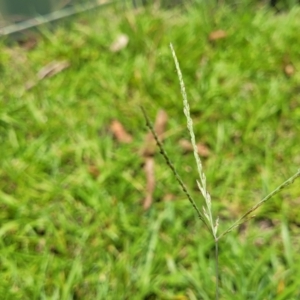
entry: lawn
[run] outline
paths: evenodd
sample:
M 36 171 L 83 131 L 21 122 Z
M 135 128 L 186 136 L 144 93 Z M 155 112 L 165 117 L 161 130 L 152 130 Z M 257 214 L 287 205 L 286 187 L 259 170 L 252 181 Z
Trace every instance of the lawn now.
M 181 68 L 190 104 L 196 138 L 212 200 L 214 216 L 219 216 L 219 232 L 223 231 L 251 207 L 297 171 L 300 165 L 299 139 L 300 133 L 300 69 L 299 50 L 300 8 L 296 7 L 286 12 L 276 13 L 263 5 L 217 6 L 195 4 L 166 10 L 156 6 L 134 10 L 118 5 L 79 15 L 74 19 L 56 24 L 52 27 L 39 27 L 39 33 L 22 43 L 1 42 L 0 57 L 0 299 L 61 299 L 122 299 L 207 300 L 215 298 L 215 267 L 214 244 L 210 234 L 200 221 L 150 137 L 140 106 L 144 107 L 154 124 L 157 115 L 165 149 L 200 208 L 205 204 L 197 187 L 197 171 L 190 145 L 178 79 L 169 44 L 173 43 Z M 221 239 L 219 246 L 220 299 L 268 299 L 285 300 L 300 299 L 300 179 L 255 211 L 255 217 Z

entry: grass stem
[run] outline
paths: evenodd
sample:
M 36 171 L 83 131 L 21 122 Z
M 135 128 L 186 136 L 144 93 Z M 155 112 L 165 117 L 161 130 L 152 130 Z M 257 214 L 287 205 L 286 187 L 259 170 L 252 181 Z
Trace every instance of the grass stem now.
M 216 300 L 220 299 L 219 298 L 219 262 L 218 245 L 218 241 L 219 240 L 215 239 L 215 268 L 216 284 Z
M 153 126 L 150 121 L 146 112 L 143 106 L 141 106 L 141 109 L 145 118 L 147 127 L 149 128 L 153 135 L 162 155 L 164 158 L 168 166 L 169 166 L 173 173 L 177 181 L 186 195 L 191 204 L 195 210 L 199 218 L 205 225 L 209 230 L 210 232 L 210 228 L 203 213 L 199 210 L 194 200 L 188 191 L 186 187 L 175 168 L 173 164 L 170 160 L 166 152 L 155 131 Z

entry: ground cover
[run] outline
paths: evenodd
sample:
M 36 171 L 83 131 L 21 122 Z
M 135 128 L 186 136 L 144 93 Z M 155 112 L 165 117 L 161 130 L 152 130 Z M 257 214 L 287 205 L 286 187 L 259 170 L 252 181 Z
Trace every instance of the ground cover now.
M 163 10 L 156 7 L 131 11 L 119 6 L 79 16 L 72 22 L 61 24 L 53 29 L 41 28 L 39 37 L 31 43 L 7 46 L 3 41 L 0 50 L 0 163 L 0 267 L 0 299 L 214 299 L 214 255 L 213 244 L 158 152 L 145 139 L 148 132 L 139 105 L 143 105 L 154 122 L 158 111 L 163 109 L 168 118 L 164 132 L 164 146 L 200 207 L 202 200 L 196 184 L 197 172 L 189 145 L 178 80 L 169 46 L 172 41 L 182 69 L 195 125 L 195 131 L 213 203 L 214 214 L 219 216 L 221 232 L 256 202 L 299 169 L 300 102 L 299 98 L 300 76 L 299 46 L 297 42 L 300 23 L 300 10 L 295 8 L 286 13 L 276 14 L 265 8 L 221 6 L 217 8 L 192 5 L 188 7 Z M 220 244 L 220 299 L 299 299 L 299 293 L 299 183 L 295 184 L 258 210 L 254 219 L 229 235 Z M 144 169 L 149 159 L 155 167 L 148 172 Z M 151 173 L 154 169 L 155 185 L 151 184 Z M 153 150 L 145 154 L 145 147 Z

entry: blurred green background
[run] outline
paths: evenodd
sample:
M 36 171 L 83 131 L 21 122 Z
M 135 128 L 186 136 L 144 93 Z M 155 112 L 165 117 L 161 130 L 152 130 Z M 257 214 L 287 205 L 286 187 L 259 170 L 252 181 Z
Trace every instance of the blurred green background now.
M 190 148 L 179 84 L 169 45 L 173 44 L 181 67 L 191 108 L 197 142 L 212 199 L 213 213 L 219 220 L 220 233 L 256 203 L 299 169 L 300 101 L 299 45 L 300 7 L 277 1 L 284 8 L 279 12 L 266 2 L 258 1 L 223 2 L 187 1 L 173 7 L 159 1 L 134 8 L 132 1 L 116 3 L 62 20 L 55 25 L 44 24 L 26 33 L 23 39 L 12 40 L 6 36 L 1 39 L 0 56 L 0 299 L 215 299 L 215 262 L 213 241 L 206 229 L 198 219 L 157 149 L 147 142 L 148 129 L 139 107 L 143 105 L 154 123 L 159 110 L 163 110 L 168 117 L 164 131 L 164 147 L 200 208 L 203 201 L 196 184 L 197 172 Z M 299 217 L 300 193 L 299 180 L 255 212 L 255 217 L 220 241 L 220 299 L 299 299 L 300 273 Z

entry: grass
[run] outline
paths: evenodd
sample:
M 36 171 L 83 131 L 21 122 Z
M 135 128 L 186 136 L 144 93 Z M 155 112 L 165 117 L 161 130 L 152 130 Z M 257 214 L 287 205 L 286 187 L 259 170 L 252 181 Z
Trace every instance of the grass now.
M 215 295 L 217 300 L 219 299 L 219 257 L 218 248 L 219 240 L 224 236 L 247 221 L 254 217 L 253 214 L 257 209 L 281 191 L 291 185 L 300 175 L 300 168 L 295 174 L 289 178 L 252 207 L 222 233 L 218 235 L 219 218 L 218 216 L 215 222 L 212 213 L 212 204 L 211 197 L 206 187 L 207 186 L 206 179 L 195 138 L 193 127 L 193 121 L 190 115 L 190 109 L 183 79 L 178 60 L 172 44 L 170 44 L 171 50 L 175 64 L 180 84 L 183 101 L 183 110 L 187 120 L 187 126 L 190 136 L 193 151 L 199 177 L 199 181 L 197 180 L 197 185 L 202 196 L 205 201 L 201 211 L 196 204 L 179 175 L 166 152 L 162 143 L 159 137 L 150 121 L 146 111 L 143 106 L 141 108 L 146 121 L 146 124 L 150 130 L 157 145 L 169 168 L 173 173 L 175 178 L 182 190 L 186 195 L 200 220 L 201 220 L 211 234 L 215 244 L 215 263 L 216 293 Z
M 30 51 L 18 46 L 0 46 L 0 139 L 1 145 L 0 190 L 1 207 L 0 214 L 0 293 L 3 299 L 212 299 L 214 295 L 214 245 L 159 155 L 155 156 L 156 187 L 152 207 L 147 211 L 142 210 L 146 183 L 140 153 L 147 130 L 138 105 L 144 105 L 153 119 L 158 109 L 164 108 L 170 117 L 164 146 L 198 205 L 202 207 L 195 180 L 197 176 L 192 153 L 183 153 L 178 140 L 187 137 L 177 77 L 169 47 L 170 41 L 174 45 L 184 75 L 197 140 L 210 149 L 210 154 L 203 162 L 209 190 L 214 201 L 213 214 L 220 217 L 220 233 L 234 221 L 299 168 L 300 159 L 298 145 L 300 112 L 298 94 L 300 78 L 297 43 L 300 10 L 295 8 L 289 12 L 275 15 L 266 9 L 220 7 L 217 11 L 195 5 L 182 10 L 163 11 L 156 8 L 123 12 L 120 7 L 82 15 L 71 23 L 61 24 L 52 31 L 42 28 L 36 47 Z M 258 210 L 254 219 L 220 241 L 220 298 L 226 299 L 299 299 L 299 291 L 299 186 L 297 182 Z M 68 60 L 70 67 L 53 77 L 37 80 L 37 71 L 54 60 Z M 109 128 L 113 119 L 119 120 L 133 137 L 132 143 L 122 144 L 113 138 Z M 110 46 L 121 32 L 129 37 L 129 45 L 118 53 L 111 53 Z M 227 38 L 209 42 L 208 35 L 218 29 L 226 30 Z M 32 82 L 36 85 L 27 90 L 25 85 Z

